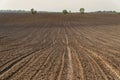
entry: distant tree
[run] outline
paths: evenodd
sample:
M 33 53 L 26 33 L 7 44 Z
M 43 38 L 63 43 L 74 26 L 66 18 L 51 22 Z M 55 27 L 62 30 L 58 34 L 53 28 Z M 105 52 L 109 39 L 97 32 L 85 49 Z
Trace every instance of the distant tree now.
M 34 9 L 32 7 L 31 12 L 33 15 L 34 13 Z
M 63 14 L 68 14 L 68 11 L 67 10 L 63 10 Z
M 71 10 L 69 10 L 69 13 L 71 13 Z
M 32 8 L 31 11 L 32 14 L 36 14 L 38 12 Z
M 80 13 L 83 14 L 84 14 L 85 9 L 84 8 L 80 8 Z
M 34 14 L 37 14 L 37 12 L 38 11 L 34 10 Z

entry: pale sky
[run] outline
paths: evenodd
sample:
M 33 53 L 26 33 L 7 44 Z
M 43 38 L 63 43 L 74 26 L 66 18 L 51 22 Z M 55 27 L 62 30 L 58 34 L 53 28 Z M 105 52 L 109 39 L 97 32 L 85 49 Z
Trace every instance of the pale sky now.
M 78 10 L 82 7 L 86 9 L 85 10 L 88 12 L 89 11 L 108 10 L 112 10 L 119 11 L 120 13 L 120 0 L 0 0 L 0 11 L 1 9 L 4 10 L 10 9 L 13 10 L 31 10 L 29 9 L 33 8 L 40 11 L 62 11 L 64 9 L 70 10 L 75 12 L 80 11 Z

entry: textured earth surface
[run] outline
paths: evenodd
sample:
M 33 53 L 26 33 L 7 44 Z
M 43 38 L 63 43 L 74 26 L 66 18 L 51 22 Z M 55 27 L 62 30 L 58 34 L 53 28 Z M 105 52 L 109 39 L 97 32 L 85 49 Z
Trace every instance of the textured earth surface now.
M 0 14 L 0 80 L 120 80 L 120 15 L 116 14 L 82 14 L 84 15 L 78 14 L 70 14 L 66 15 L 60 14 L 38 14 L 34 15 L 28 14 Z

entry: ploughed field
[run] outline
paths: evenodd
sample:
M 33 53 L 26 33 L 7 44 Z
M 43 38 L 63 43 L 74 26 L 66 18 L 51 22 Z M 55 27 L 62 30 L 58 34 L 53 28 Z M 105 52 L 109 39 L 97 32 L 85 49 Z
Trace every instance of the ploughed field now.
M 60 14 L 38 14 L 34 15 L 28 14 L 0 14 L 0 80 L 120 80 L 120 15 L 116 14 L 82 14 L 84 15 L 78 14 L 70 14 L 66 15 Z

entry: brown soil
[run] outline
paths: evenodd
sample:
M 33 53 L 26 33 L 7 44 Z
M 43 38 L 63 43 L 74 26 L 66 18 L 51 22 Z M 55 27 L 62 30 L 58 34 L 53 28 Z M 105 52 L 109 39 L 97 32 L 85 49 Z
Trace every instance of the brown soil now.
M 38 14 L 34 15 L 28 14 L 0 14 L 0 80 L 120 80 L 120 15 L 116 14 L 82 14 L 84 15 L 78 14 L 70 14 L 66 15 L 60 14 Z

